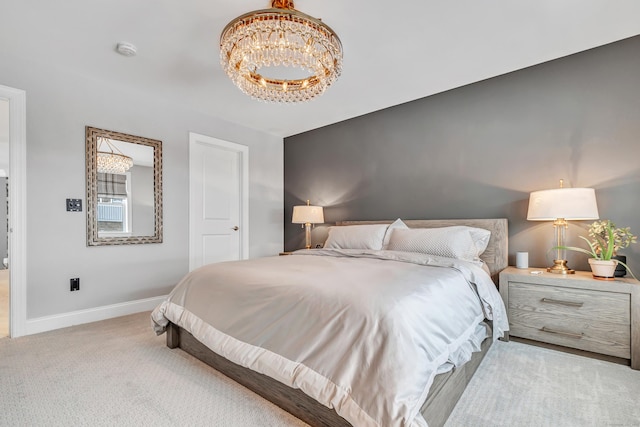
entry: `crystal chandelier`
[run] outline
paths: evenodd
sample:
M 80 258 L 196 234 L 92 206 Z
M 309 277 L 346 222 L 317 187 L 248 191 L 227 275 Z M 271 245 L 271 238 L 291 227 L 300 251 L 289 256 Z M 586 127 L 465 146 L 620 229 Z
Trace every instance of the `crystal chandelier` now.
M 319 20 L 295 10 L 293 0 L 272 0 L 270 9 L 258 10 L 240 16 L 230 22 L 223 30 L 220 41 L 220 56 L 223 69 L 238 88 L 253 98 L 268 102 L 285 103 L 292 103 L 308 101 L 321 94 L 337 79 L 341 72 L 343 55 L 341 41 L 333 30 Z M 292 75 L 298 73 L 295 77 L 284 78 L 283 75 Z M 291 67 L 296 70 L 285 70 L 285 67 Z
M 133 166 L 133 159 L 125 155 L 107 138 L 98 136 L 97 139 L 98 144 L 97 157 L 97 172 L 101 173 L 120 174 L 124 174 L 127 170 Z M 106 145 L 106 149 L 110 151 L 100 151 L 104 149 L 102 145 Z

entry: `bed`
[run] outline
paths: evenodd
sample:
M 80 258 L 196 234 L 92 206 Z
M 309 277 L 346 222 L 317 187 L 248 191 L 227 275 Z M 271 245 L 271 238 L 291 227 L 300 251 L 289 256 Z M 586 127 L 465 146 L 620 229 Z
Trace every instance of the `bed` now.
M 265 258 L 206 266 L 188 274 L 167 299 L 151 315 L 157 333 L 166 332 L 168 348 L 179 347 L 312 426 L 384 425 L 435 426 L 443 425 L 490 346 L 508 327 L 504 307 L 491 279 L 507 266 L 507 219 L 473 219 L 469 220 L 407 220 L 394 230 L 399 221 L 343 221 L 330 231 L 327 249 L 297 251 L 291 256 Z M 484 249 L 477 259 L 458 259 L 413 252 L 416 242 L 407 238 L 435 236 L 447 226 L 466 238 L 469 233 L 459 229 L 488 230 Z M 384 250 L 340 247 L 341 236 L 352 236 L 359 225 L 361 229 L 380 231 L 384 237 Z M 427 299 L 432 306 L 421 306 Z

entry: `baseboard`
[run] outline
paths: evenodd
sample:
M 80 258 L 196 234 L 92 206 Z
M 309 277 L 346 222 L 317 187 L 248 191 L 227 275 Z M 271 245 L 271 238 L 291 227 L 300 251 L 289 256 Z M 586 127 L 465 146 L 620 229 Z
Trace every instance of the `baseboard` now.
M 150 298 L 109 305 L 48 316 L 31 319 L 27 319 L 26 324 L 26 335 L 34 334 L 53 330 L 76 325 L 93 322 L 136 313 L 144 311 L 150 311 L 166 299 L 166 296 L 159 296 Z

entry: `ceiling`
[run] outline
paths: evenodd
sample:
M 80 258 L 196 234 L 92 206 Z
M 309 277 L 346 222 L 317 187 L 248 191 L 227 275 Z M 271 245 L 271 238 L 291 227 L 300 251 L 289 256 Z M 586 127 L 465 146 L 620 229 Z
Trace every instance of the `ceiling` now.
M 412 0 L 396 3 L 377 0 L 295 0 L 296 9 L 321 19 L 337 32 L 344 46 L 343 75 L 320 98 L 304 104 L 292 105 L 265 104 L 248 98 L 229 81 L 219 65 L 219 35 L 224 26 L 235 17 L 248 11 L 267 8 L 270 0 L 34 0 L 28 1 L 0 0 L 0 52 L 23 58 L 46 69 L 52 66 L 106 82 L 228 121 L 283 137 L 293 135 L 612 42 L 640 34 L 640 3 L 636 0 L 547 0 L 525 1 L 501 0 L 466 0 L 452 1 Z M 113 50 L 119 41 L 131 42 L 139 48 L 137 57 L 123 57 Z
M 154 148 L 150 146 L 131 142 L 109 139 L 109 142 L 115 146 L 120 153 L 132 158 L 134 165 L 150 167 L 154 167 Z M 98 151 L 111 152 L 115 152 L 105 145 L 101 145 L 99 141 L 97 149 Z

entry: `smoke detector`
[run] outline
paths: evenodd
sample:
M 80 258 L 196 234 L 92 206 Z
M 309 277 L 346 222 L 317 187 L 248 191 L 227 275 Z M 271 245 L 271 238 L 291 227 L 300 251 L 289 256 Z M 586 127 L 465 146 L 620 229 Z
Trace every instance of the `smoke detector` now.
M 122 55 L 125 56 L 129 57 L 134 56 L 137 54 L 137 50 L 136 46 L 130 43 L 124 42 L 119 42 L 116 46 L 116 51 Z

